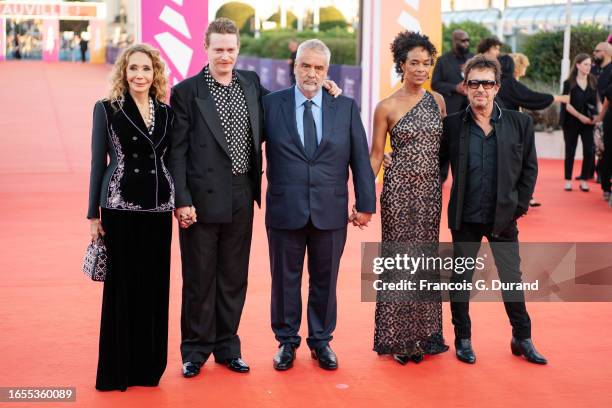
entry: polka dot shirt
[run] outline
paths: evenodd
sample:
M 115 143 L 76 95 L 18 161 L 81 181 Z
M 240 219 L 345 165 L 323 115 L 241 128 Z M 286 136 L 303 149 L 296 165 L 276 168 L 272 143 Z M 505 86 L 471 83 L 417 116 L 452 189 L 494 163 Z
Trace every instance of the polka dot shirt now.
M 247 173 L 251 170 L 252 150 L 252 134 L 246 100 L 243 89 L 234 70 L 231 83 L 227 86 L 220 83 L 213 78 L 207 65 L 204 70 L 204 77 L 213 97 L 218 115 L 220 119 L 222 128 L 229 147 L 230 155 L 232 163 L 232 175 L 238 175 Z

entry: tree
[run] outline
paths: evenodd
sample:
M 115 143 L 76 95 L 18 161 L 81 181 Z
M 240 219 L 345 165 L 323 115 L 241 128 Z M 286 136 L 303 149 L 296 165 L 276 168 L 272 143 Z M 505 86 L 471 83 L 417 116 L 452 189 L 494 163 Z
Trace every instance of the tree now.
M 479 42 L 484 38 L 493 36 L 490 30 L 482 24 L 471 21 L 465 21 L 467 22 L 453 23 L 447 26 L 443 26 L 443 42 L 442 49 L 440 53 L 444 53 L 452 50 L 452 32 L 455 30 L 460 29 L 466 32 L 470 38 L 470 50 L 474 53 Z
M 254 8 L 247 4 L 239 2 L 228 2 L 219 8 L 216 13 L 215 18 L 225 17 L 234 21 L 239 29 L 241 33 L 253 33 L 252 25 L 255 14 Z
M 530 61 L 530 66 L 527 72 L 527 77 L 532 79 L 549 83 L 559 84 L 560 68 L 563 56 L 563 41 L 564 35 L 563 31 L 556 31 L 552 32 L 540 32 L 529 36 L 525 39 L 523 52 L 526 54 Z M 578 53 L 586 53 L 591 55 L 594 48 L 598 42 L 605 41 L 608 35 L 608 31 L 599 27 L 591 25 L 580 25 L 572 28 L 571 36 L 570 57 L 570 63 Z
M 291 27 L 296 28 L 297 26 L 297 17 L 293 12 L 289 11 L 288 10 L 286 15 L 287 21 L 287 27 Z M 281 20 L 280 11 L 275 13 L 266 20 L 268 21 L 277 23 L 277 26 L 280 27 Z
M 340 10 L 333 6 L 320 8 L 319 14 L 320 18 L 319 29 L 322 31 L 326 31 L 331 29 L 335 27 L 346 28 L 347 22 L 344 16 L 340 11 Z

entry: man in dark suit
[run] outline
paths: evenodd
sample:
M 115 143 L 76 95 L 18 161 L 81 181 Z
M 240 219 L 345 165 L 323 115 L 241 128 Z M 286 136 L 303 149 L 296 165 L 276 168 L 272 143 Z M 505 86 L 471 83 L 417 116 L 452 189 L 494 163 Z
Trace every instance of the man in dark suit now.
M 336 323 L 336 287 L 340 260 L 345 244 L 348 220 L 361 227 L 366 226 L 375 210 L 376 199 L 374 177 L 369 161 L 367 140 L 355 100 L 344 97 L 334 99 L 321 90 L 322 83 L 327 74 L 330 57 L 329 49 L 320 40 L 308 40 L 298 47 L 295 68 L 296 86 L 263 97 L 268 187 L 266 198 L 266 217 L 272 278 L 271 320 L 273 330 L 280 347 L 273 360 L 276 370 L 285 370 L 291 367 L 295 358 L 295 349 L 300 345 L 301 339 L 298 333 L 302 315 L 301 284 L 305 253 L 308 252 L 309 291 L 308 306 L 308 345 L 313 356 L 323 369 L 336 369 L 338 365 L 337 357 L 329 346 Z M 349 168 L 352 172 L 356 201 L 356 212 L 348 217 L 348 182 Z
M 440 154 L 440 164 L 450 161 L 453 177 L 453 182 L 448 209 L 448 220 L 453 240 L 455 257 L 476 258 L 483 236 L 489 240 L 501 282 L 517 284 L 522 282 L 518 242 L 517 219 L 527 212 L 537 177 L 537 161 L 532 120 L 528 116 L 516 111 L 502 109 L 493 101 L 500 87 L 500 67 L 497 60 L 491 60 L 482 55 L 477 55 L 466 63 L 464 85 L 469 102 L 467 109 L 445 117 Z M 523 290 L 503 290 L 501 295 L 512 327 L 511 349 L 513 354 L 525 356 L 531 363 L 546 364 L 546 359 L 535 350 L 531 338 L 531 322 L 525 306 Z M 471 343 L 471 323 L 469 315 L 469 290 L 455 290 L 450 292 L 452 317 L 455 333 L 456 356 L 459 360 L 468 363 L 474 363 L 476 359 Z M 462 273 L 454 272 L 450 280 L 456 284 L 464 284 L 472 281 L 473 268 Z
M 258 76 L 253 72 L 234 69 L 239 47 L 238 30 L 232 20 L 221 18 L 209 24 L 206 35 L 206 48 L 210 62 L 200 73 L 179 83 L 172 89 L 171 104 L 176 114 L 170 159 L 170 167 L 176 190 L 176 215 L 181 227 L 179 234 L 183 277 L 183 291 L 181 321 L 181 349 L 184 376 L 192 377 L 198 374 L 201 366 L 212 352 L 216 362 L 225 364 L 233 371 L 244 373 L 249 371 L 249 367 L 241 358 L 240 340 L 237 332 L 247 290 L 247 277 L 252 231 L 254 202 L 260 203 L 260 191 L 262 168 L 261 143 L 262 120 L 261 97 L 266 91 L 261 87 Z

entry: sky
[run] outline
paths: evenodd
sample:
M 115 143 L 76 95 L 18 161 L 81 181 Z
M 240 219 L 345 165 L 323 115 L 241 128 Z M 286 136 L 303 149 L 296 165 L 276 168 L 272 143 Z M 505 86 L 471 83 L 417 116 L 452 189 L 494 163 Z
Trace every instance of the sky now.
M 562 4 L 566 3 L 566 0 L 492 0 L 492 6 L 501 10 L 504 8 L 504 3 L 507 3 L 507 7 L 519 7 L 539 5 Z M 488 7 L 489 0 L 455 0 L 455 10 L 474 9 L 483 9 Z M 450 6 L 451 0 L 442 0 L 442 11 L 450 11 Z M 573 0 L 574 3 L 584 2 L 584 0 Z

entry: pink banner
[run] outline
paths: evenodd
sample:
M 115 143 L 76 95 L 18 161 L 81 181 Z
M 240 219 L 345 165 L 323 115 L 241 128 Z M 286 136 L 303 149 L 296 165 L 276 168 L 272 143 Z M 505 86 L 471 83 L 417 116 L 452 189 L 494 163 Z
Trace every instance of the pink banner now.
M 7 49 L 7 45 L 6 40 L 7 42 L 6 29 L 6 19 L 0 19 L 0 61 L 6 60 L 5 59 L 5 57 Z
M 142 42 L 147 43 L 159 49 L 170 71 L 170 84 L 172 85 L 190 76 L 194 75 L 201 70 L 207 61 L 204 49 L 204 39 L 208 21 L 208 0 L 141 0 Z
M 59 61 L 59 49 L 60 45 L 59 28 L 59 20 L 55 20 L 45 19 L 42 26 L 42 41 L 43 57 L 43 61 Z

